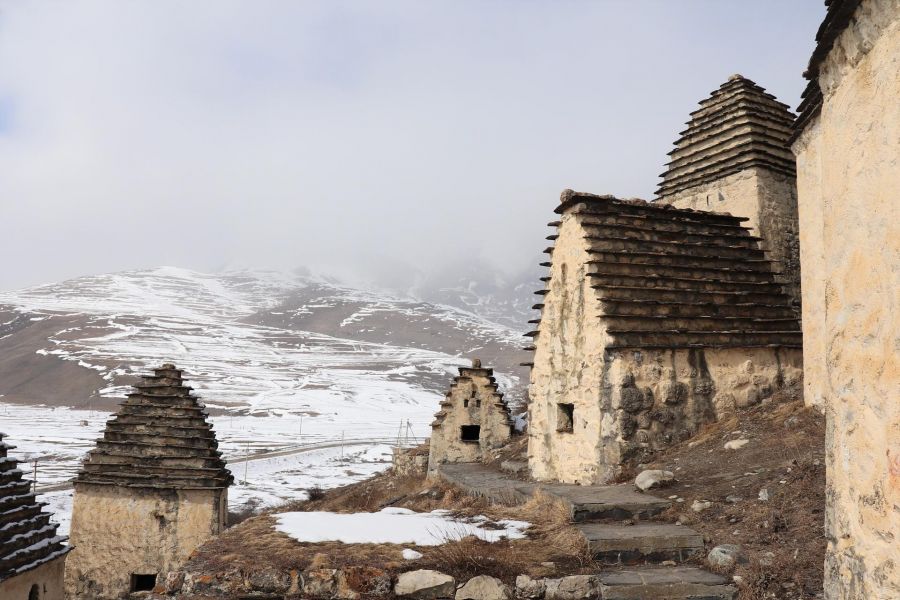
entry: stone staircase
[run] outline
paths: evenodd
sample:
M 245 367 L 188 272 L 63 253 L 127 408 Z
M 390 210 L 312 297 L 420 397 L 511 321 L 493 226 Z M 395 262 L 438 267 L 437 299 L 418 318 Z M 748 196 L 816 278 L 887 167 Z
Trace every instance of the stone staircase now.
M 660 512 L 669 506 L 670 501 L 637 491 L 631 484 L 604 486 L 584 486 L 560 484 L 541 484 L 517 480 L 481 464 L 449 464 L 440 466 L 439 476 L 473 495 L 488 497 L 500 503 L 523 501 L 539 490 L 556 497 L 570 505 L 573 522 L 586 538 L 594 558 L 605 567 L 599 574 L 602 600 L 734 600 L 737 590 L 727 578 L 683 563 L 691 557 L 702 554 L 705 549 L 702 535 L 687 526 L 641 521 Z M 622 523 L 631 520 L 637 521 L 633 524 Z

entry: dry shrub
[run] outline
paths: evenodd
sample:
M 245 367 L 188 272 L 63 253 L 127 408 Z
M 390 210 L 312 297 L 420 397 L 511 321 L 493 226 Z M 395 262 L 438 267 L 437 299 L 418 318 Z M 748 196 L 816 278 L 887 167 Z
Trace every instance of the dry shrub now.
M 490 543 L 473 536 L 468 536 L 460 540 L 449 540 L 443 544 L 435 547 L 428 552 L 428 561 L 436 567 L 460 580 L 465 580 L 478 575 L 488 575 L 508 580 L 523 572 L 531 562 L 517 549 L 517 542 L 504 540 Z
M 308 501 L 313 502 L 323 500 L 326 496 L 326 492 L 322 488 L 318 486 L 314 486 L 307 490 L 307 497 Z

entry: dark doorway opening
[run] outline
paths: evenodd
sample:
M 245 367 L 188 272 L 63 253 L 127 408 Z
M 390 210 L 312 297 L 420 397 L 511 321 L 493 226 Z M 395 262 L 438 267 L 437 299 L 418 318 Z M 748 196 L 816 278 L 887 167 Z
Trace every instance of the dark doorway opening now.
M 148 591 L 152 591 L 156 585 L 157 574 L 131 574 L 131 592 Z
M 476 425 L 462 425 L 461 428 L 461 434 L 460 439 L 464 442 L 478 442 L 480 437 L 480 426 Z
M 40 587 L 36 584 L 31 586 L 28 597 L 28 600 L 40 600 Z
M 557 432 L 573 432 L 574 428 L 574 404 L 566 403 L 559 403 L 557 406 Z

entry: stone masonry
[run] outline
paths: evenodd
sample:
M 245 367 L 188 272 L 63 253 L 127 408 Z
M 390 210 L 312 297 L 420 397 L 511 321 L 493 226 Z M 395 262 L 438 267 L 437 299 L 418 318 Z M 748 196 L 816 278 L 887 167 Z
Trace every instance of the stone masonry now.
M 4 434 L 0 433 L 0 599 L 43 600 L 64 600 L 64 584 L 63 575 L 66 556 L 70 548 L 64 544 L 66 538 L 56 534 L 58 524 L 50 522 L 50 514 L 41 510 L 46 504 L 36 501 L 30 481 L 23 479 L 23 474 L 14 458 L 8 456 L 8 451 L 15 448 L 3 442 Z
M 758 237 L 767 258 L 775 262 L 781 274 L 778 278 L 794 301 L 800 303 L 800 271 L 795 160 L 788 143 L 794 118 L 788 107 L 752 81 L 740 75 L 734 75 L 707 99 L 701 102 L 676 144 L 658 190 L 658 201 L 680 208 L 727 212 L 748 218 L 744 224 Z
M 195 548 L 208 538 L 221 532 L 227 518 L 227 488 L 233 480 L 218 450 L 215 436 L 203 406 L 182 381 L 182 371 L 166 363 L 150 376 L 144 376 L 107 426 L 95 449 L 90 452 L 74 482 L 75 489 L 71 537 L 74 547 L 66 572 L 66 586 L 69 597 L 99 599 L 119 598 L 131 592 L 153 589 L 169 571 L 176 571 Z
M 798 319 L 756 238 L 742 224 L 748 218 L 566 191 L 557 210 L 561 219 L 550 224 L 555 230 L 545 282 L 536 330 L 527 334 L 534 338 L 529 411 L 529 467 L 534 478 L 584 484 L 606 483 L 619 475 L 623 463 L 692 435 L 699 426 L 739 407 L 751 406 L 801 377 L 801 334 Z
M 793 148 L 797 156 L 803 292 L 805 402 L 826 412 L 827 452 L 825 596 L 830 600 L 900 598 L 900 319 L 900 99 L 900 0 L 831 0 L 817 36 L 817 44 L 805 75 L 810 80 L 800 110 Z
M 471 367 L 459 367 L 459 375 L 455 377 L 443 401 L 432 425 L 429 455 L 429 472 L 433 473 L 441 463 L 478 462 L 490 457 L 489 451 L 502 446 L 509 441 L 513 430 L 509 409 L 499 391 L 491 369 L 482 367 L 480 360 L 474 359 Z

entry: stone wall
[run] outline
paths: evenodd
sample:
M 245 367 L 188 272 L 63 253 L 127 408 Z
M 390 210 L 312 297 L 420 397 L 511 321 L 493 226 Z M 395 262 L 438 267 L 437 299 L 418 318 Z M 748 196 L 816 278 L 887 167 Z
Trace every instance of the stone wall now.
M 459 368 L 459 375 L 454 379 L 432 426 L 432 433 L 429 445 L 428 470 L 433 473 L 441 463 L 476 462 L 491 459 L 490 450 L 501 447 L 509 441 L 512 433 L 512 425 L 508 409 L 489 368 L 483 368 L 476 358 L 471 368 Z M 463 427 L 478 427 L 477 431 L 469 440 L 463 433 Z
M 223 489 L 205 490 L 142 489 L 76 483 L 70 540 L 75 548 L 72 552 L 66 569 L 66 590 L 72 598 L 117 599 L 131 590 L 131 574 L 158 574 L 158 582 L 170 571 L 177 571 L 200 544 L 223 529 L 227 513 L 227 491 Z
M 64 573 L 66 556 L 62 556 L 12 578 L 0 581 L 0 600 L 30 600 L 30 594 L 34 586 L 37 586 L 38 593 L 37 600 L 64 600 L 65 596 L 64 583 Z
M 821 108 L 809 120 L 794 146 L 800 168 L 798 178 L 802 238 L 805 356 L 808 371 L 807 402 L 825 407 L 827 422 L 827 517 L 826 598 L 834 599 L 900 598 L 900 400 L 900 210 L 900 75 L 900 2 L 896 0 L 863 0 L 819 65 L 811 65 L 822 93 Z M 838 14 L 844 1 L 829 8 Z
M 395 475 L 402 477 L 415 477 L 424 476 L 427 470 L 429 458 L 429 445 L 426 444 L 411 448 L 406 448 L 396 447 L 392 448 L 392 470 Z

